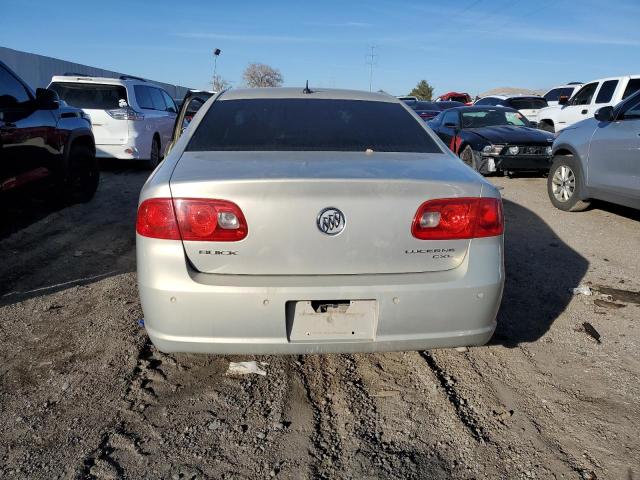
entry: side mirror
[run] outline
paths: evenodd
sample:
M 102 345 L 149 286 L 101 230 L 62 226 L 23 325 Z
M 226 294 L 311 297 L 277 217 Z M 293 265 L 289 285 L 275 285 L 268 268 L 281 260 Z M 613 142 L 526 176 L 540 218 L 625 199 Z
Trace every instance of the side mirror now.
M 448 122 L 443 125 L 447 128 L 455 129 L 458 129 L 458 125 L 455 125 L 457 124 L 450 122 Z
M 603 122 L 609 122 L 613 120 L 613 115 L 614 107 L 612 106 L 606 106 L 601 108 L 596 111 L 594 116 L 598 121 Z
M 36 91 L 36 104 L 38 109 L 43 110 L 56 110 L 59 106 L 59 96 L 55 91 L 47 89 L 39 88 Z
M 568 103 L 569 99 L 569 97 L 567 96 L 560 96 L 558 102 L 559 105 L 565 105 Z

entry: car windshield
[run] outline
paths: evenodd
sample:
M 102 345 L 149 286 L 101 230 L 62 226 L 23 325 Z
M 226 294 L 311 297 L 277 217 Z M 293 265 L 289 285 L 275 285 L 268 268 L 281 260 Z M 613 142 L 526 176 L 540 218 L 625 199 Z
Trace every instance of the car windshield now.
M 356 151 L 407 152 L 442 153 L 442 151 L 420 123 L 398 103 L 375 101 L 324 99 L 245 99 L 217 101 L 206 113 L 187 147 L 187 151 Z
M 52 90 L 56 91 L 59 97 L 68 104 L 79 108 L 108 110 L 121 108 L 120 100 L 127 101 L 127 93 L 125 87 L 120 85 L 115 85 L 72 82 L 67 83 L 59 82 L 54 82 L 48 87 Z
M 462 128 L 468 129 L 507 125 L 518 126 L 529 126 L 529 124 L 522 114 L 516 111 L 508 110 L 489 109 L 485 110 L 462 111 Z
M 543 98 L 514 98 L 509 100 L 509 106 L 517 110 L 523 110 L 540 109 L 544 108 L 548 106 L 547 101 Z

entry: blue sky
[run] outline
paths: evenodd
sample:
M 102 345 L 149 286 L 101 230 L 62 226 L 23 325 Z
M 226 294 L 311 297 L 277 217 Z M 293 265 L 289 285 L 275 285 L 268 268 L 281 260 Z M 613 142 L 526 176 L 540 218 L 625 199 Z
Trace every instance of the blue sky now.
M 312 86 L 369 89 L 369 69 L 366 56 L 373 44 L 377 54 L 373 77 L 373 90 L 382 89 L 393 94 L 406 94 L 421 78 L 429 81 L 438 93 L 457 89 L 475 94 L 491 88 L 505 86 L 544 88 L 571 81 L 582 81 L 619 74 L 640 73 L 640 2 L 636 0 L 541 0 L 383 1 L 295 1 L 223 2 L 187 0 L 71 1 L 1 0 L 0 45 L 196 88 L 206 88 L 213 70 L 212 49 L 216 47 L 223 51 L 218 63 L 218 73 L 237 87 L 242 86 L 242 71 L 249 62 L 264 62 L 281 70 L 287 86 L 303 85 L 307 78 Z

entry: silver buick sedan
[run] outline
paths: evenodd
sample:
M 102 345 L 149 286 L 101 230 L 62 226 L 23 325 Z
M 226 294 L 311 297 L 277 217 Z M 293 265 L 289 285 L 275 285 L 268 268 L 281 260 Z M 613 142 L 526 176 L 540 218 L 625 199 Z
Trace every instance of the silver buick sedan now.
M 502 204 L 499 191 L 451 153 L 414 112 L 392 96 L 355 91 L 280 88 L 225 91 L 208 100 L 143 187 L 137 215 L 137 262 L 139 289 L 148 334 L 156 347 L 165 352 L 241 353 L 246 354 L 352 352 L 411 350 L 486 344 L 494 332 L 504 284 Z

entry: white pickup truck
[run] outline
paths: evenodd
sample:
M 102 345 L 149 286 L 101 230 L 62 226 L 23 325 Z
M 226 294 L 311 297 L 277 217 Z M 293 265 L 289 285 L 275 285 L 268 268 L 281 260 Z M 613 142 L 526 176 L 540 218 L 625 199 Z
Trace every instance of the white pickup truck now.
M 586 83 L 569 99 L 561 98 L 559 104 L 539 110 L 537 117 L 538 128 L 552 132 L 557 132 L 577 122 L 594 116 L 596 110 L 607 105 L 615 105 L 640 89 L 640 74 L 627 76 L 606 78 Z

